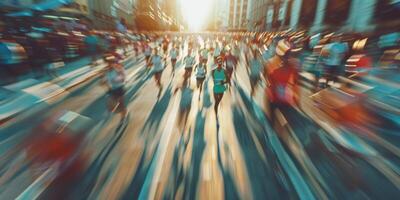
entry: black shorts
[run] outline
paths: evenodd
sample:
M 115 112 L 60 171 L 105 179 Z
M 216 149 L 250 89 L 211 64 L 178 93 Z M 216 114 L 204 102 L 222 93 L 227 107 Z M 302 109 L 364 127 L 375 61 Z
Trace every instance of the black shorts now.
M 177 61 L 177 59 L 171 58 L 171 62 L 176 63 Z
M 162 71 L 156 71 L 158 72 L 154 72 L 154 76 L 158 78 L 161 77 Z
M 325 66 L 324 71 L 324 75 L 327 76 L 336 76 L 340 75 L 340 71 L 339 66 L 335 66 L 325 65 L 324 68 Z
M 254 86 L 260 82 L 261 78 L 258 76 L 256 77 L 252 76 L 254 77 L 250 77 L 250 82 L 252 86 Z
M 233 68 L 227 67 L 226 70 L 228 74 L 231 74 L 233 72 Z
M 115 98 L 118 98 L 123 96 L 125 92 L 123 87 L 119 87 L 119 88 L 112 89 L 109 91 L 109 95 Z
M 205 77 L 196 77 L 196 80 L 199 82 L 203 82 L 205 79 Z
M 185 68 L 185 71 L 188 73 L 192 72 L 193 67 L 192 69 L 192 67 L 188 68 Z

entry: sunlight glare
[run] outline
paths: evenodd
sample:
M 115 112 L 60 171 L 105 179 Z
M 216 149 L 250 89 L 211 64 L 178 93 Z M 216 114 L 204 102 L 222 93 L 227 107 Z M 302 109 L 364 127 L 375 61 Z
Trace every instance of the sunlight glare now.
M 181 7 L 183 15 L 189 26 L 189 29 L 194 30 L 200 30 L 205 24 L 210 13 L 213 0 L 180 0 L 181 2 Z

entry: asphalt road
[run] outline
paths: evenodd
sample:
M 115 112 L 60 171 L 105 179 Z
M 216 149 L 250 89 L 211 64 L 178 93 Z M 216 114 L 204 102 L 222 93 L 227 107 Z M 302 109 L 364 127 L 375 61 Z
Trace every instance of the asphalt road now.
M 308 199 L 396 199 L 400 194 L 400 176 L 398 150 L 396 144 L 390 149 L 383 147 L 384 143 L 368 140 L 362 137 L 356 137 L 371 153 L 367 155 L 358 153 L 349 148 L 345 148 L 329 130 L 328 122 L 317 123 L 315 117 L 308 115 L 312 110 L 306 99 L 308 95 L 303 95 L 303 110 L 289 109 L 282 111 L 282 117 L 276 125 L 271 125 L 264 113 L 267 109 L 263 89 L 259 86 L 254 97 L 250 98 L 250 84 L 245 65 L 242 61 L 235 72 L 233 83 L 225 94 L 220 105 L 219 116 L 217 121 L 213 107 L 212 81 L 209 74 L 203 91 L 200 95 L 193 77 L 189 87 L 182 86 L 184 71 L 180 61 L 174 70 L 169 63 L 163 72 L 161 81 L 163 86 L 158 99 L 159 89 L 156 84 L 152 72 L 147 70 L 142 55 L 137 60 L 133 60 L 125 66 L 128 79 L 126 85 L 125 101 L 128 115 L 125 119 L 117 113 L 110 112 L 110 99 L 101 77 L 92 78 L 85 86 L 74 91 L 57 103 L 41 108 L 35 115 L 16 121 L 7 130 L 14 130 L 12 135 L 4 136 L 0 146 L 9 155 L 1 159 L 1 175 L 12 169 L 18 170 L 14 176 L 0 183 L 0 199 L 31 199 L 35 197 L 41 199 L 59 198 L 74 199 Z M 80 153 L 83 157 L 81 163 L 82 167 L 67 176 L 78 175 L 71 180 L 63 182 L 46 170 L 37 170 L 32 164 L 23 162 L 27 153 L 23 146 L 17 147 L 31 132 L 32 128 L 41 123 L 45 117 L 66 110 L 91 120 L 91 127 L 85 135 L 85 144 Z M 325 119 L 321 114 L 315 113 L 321 119 Z M 209 70 L 213 67 L 209 61 Z M 15 147 L 18 151 L 10 151 Z

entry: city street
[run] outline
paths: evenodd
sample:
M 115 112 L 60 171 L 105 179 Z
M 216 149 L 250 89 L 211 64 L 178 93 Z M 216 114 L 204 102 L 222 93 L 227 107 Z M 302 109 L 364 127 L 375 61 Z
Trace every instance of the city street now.
M 182 86 L 184 70 L 179 60 L 173 76 L 170 63 L 163 72 L 161 82 L 163 86 L 158 100 L 157 95 L 159 91 L 151 72 L 146 69 L 143 56 L 136 58 L 129 56 L 125 66 L 127 75 L 125 99 L 128 116 L 124 119 L 117 113 L 110 113 L 107 91 L 101 75 L 91 79 L 77 90 L 46 100 L 46 104 L 33 114 L 27 112 L 18 117 L 5 129 L 1 142 L 1 149 L 13 148 L 19 150 L 7 152 L 1 161 L 1 166 L 13 165 L 25 159 L 27 149 L 19 145 L 29 130 L 49 116 L 53 116 L 61 112 L 68 112 L 64 115 L 83 118 L 92 126 L 85 134 L 85 144 L 82 151 L 84 158 L 79 171 L 74 171 L 78 176 L 60 188 L 59 181 L 64 182 L 63 178 L 51 176 L 29 164 L 17 165 L 19 173 L 8 183 L 1 182 L 0 199 L 27 198 L 32 194 L 39 195 L 39 198 L 53 198 L 61 195 L 73 199 L 163 199 L 261 199 L 265 198 L 302 199 L 357 199 L 389 197 L 394 199 L 399 193 L 400 177 L 398 176 L 399 150 L 395 144 L 378 136 L 379 140 L 371 141 L 360 135 L 351 134 L 351 138 L 341 138 L 327 132 L 329 124 L 320 114 L 318 122 L 306 113 L 311 109 L 307 102 L 307 90 L 303 88 L 302 104 L 304 112 L 292 112 L 278 120 L 282 128 L 274 130 L 266 116 L 265 97 L 261 87 L 254 98 L 250 97 L 250 84 L 245 65 L 242 61 L 235 71 L 232 84 L 222 99 L 218 121 L 213 110 L 212 82 L 211 78 L 206 78 L 204 90 L 200 96 L 193 77 L 188 87 Z M 378 141 L 392 144 L 393 148 L 389 148 Z M 211 58 L 208 65 L 212 66 Z
M 0 0 L 0 200 L 256 200 L 398 200 L 400 196 L 400 0 L 38 0 Z

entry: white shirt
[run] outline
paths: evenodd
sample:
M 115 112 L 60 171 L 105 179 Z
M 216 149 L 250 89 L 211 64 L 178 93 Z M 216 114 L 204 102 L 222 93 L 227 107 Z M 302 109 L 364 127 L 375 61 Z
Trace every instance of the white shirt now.
M 207 67 L 203 64 L 198 64 L 196 70 L 196 77 L 199 78 L 204 78 L 206 74 L 206 70 L 205 67 Z
M 106 78 L 107 76 L 107 82 L 110 88 L 112 89 L 116 89 L 124 86 L 125 78 L 125 73 L 123 69 L 118 69 L 114 68 L 112 69 L 107 71 Z
M 192 56 L 189 55 L 184 58 L 185 68 L 192 68 L 194 66 L 195 62 L 195 58 Z
M 146 46 L 145 49 L 144 53 L 146 56 L 150 56 L 151 55 L 151 51 L 152 51 L 150 46 Z
M 171 49 L 170 54 L 171 59 L 176 59 L 178 55 L 178 51 L 175 49 Z

